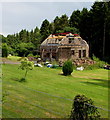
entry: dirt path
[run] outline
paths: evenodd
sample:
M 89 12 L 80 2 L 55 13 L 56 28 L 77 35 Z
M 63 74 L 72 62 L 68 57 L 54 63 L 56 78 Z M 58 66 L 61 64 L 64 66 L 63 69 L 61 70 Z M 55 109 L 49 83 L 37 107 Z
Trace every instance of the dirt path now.
M 20 62 L 19 61 L 15 61 L 9 60 L 5 58 L 0 58 L 0 64 L 20 64 Z

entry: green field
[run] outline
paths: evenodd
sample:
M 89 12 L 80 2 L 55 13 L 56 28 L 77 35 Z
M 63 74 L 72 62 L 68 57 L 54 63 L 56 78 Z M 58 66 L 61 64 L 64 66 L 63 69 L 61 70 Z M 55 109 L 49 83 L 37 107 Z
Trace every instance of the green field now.
M 108 70 L 100 69 L 95 70 L 75 71 L 75 69 L 71 76 L 64 76 L 60 74 L 62 73 L 61 69 L 53 69 L 44 67 L 42 68 L 35 67 L 34 69 L 27 74 L 27 78 L 26 82 L 19 82 L 19 81 L 24 75 L 24 71 L 23 71 L 17 67 L 20 65 L 14 65 L 4 64 L 2 66 L 3 80 L 2 85 L 3 83 L 3 96 L 4 94 L 3 101 L 3 112 L 2 117 L 5 118 L 62 118 L 66 117 L 70 114 L 73 101 L 72 101 L 74 97 L 78 94 L 83 94 L 90 98 L 94 101 L 94 105 L 100 107 L 104 109 L 108 109 Z M 108 111 L 99 109 L 100 112 L 103 118 L 108 117 Z

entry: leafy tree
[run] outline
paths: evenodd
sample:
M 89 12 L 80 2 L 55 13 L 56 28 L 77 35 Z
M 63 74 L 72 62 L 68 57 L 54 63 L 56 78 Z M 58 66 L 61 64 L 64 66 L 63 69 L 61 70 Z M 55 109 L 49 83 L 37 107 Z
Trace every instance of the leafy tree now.
M 17 47 L 16 52 L 17 52 L 19 56 L 24 57 L 28 55 L 30 52 L 31 54 L 34 49 L 34 44 L 32 43 L 21 43 L 17 45 Z
M 2 43 L 2 57 L 7 57 L 8 55 L 8 45 L 6 43 Z
M 72 109 L 70 117 L 71 120 L 99 120 L 100 116 L 100 115 L 97 109 L 94 105 L 92 99 L 88 99 L 85 95 L 76 95 L 74 99 L 73 106 L 72 104 Z
M 62 68 L 63 73 L 65 76 L 70 75 L 71 75 L 71 74 L 73 71 L 73 66 L 72 61 L 69 61 L 69 60 L 65 62 Z
M 21 62 L 20 68 L 23 70 L 25 70 L 24 80 L 25 80 L 27 75 L 28 71 L 33 69 L 34 67 L 34 63 L 33 62 L 28 60 L 28 58 L 24 58 Z
M 16 52 L 17 52 L 19 56 L 24 57 L 28 54 L 27 43 L 21 43 L 17 45 L 17 47 Z
M 6 43 L 6 37 L 4 37 L 4 36 L 0 34 L 0 42 L 5 43 Z

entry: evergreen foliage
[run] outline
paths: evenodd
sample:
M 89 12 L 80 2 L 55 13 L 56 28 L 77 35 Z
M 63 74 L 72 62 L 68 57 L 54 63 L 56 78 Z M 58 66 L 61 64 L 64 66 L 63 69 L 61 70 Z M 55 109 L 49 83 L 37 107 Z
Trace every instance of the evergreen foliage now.
M 2 57 L 7 57 L 8 55 L 8 45 L 6 43 L 2 43 Z
M 71 120 L 99 120 L 100 116 L 100 115 L 97 109 L 94 105 L 92 99 L 88 99 L 85 95 L 76 95 L 73 102 L 72 109 L 70 117 Z
M 73 68 L 72 61 L 69 61 L 69 60 L 65 62 L 62 68 L 63 73 L 65 76 L 70 75 L 71 75 L 72 71 L 73 73 Z

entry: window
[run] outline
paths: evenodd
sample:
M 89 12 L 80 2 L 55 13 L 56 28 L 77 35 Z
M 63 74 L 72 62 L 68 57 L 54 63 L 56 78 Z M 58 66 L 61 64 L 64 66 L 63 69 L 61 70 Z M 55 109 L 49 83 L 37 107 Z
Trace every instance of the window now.
M 86 50 L 83 50 L 83 57 L 86 57 Z
M 71 43 L 71 39 L 69 37 L 69 43 Z
M 70 51 L 72 52 L 72 55 L 75 55 L 75 50 Z

